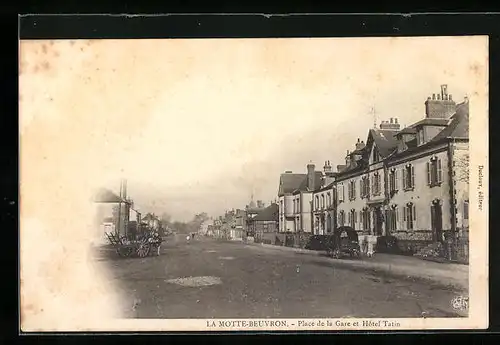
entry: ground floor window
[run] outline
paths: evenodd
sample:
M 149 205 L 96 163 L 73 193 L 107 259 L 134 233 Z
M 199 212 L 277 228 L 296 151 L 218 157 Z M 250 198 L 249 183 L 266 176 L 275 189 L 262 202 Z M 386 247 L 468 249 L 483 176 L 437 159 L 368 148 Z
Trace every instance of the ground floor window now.
M 344 226 L 345 218 L 345 214 L 343 210 L 342 209 L 339 213 L 338 218 L 338 225 L 340 226 Z
M 356 227 L 357 218 L 356 211 L 354 209 L 352 209 L 349 214 L 349 226 L 353 228 L 354 230 Z
M 389 229 L 390 231 L 394 231 L 397 230 L 398 218 L 398 209 L 396 205 L 392 205 L 388 212 L 389 219 L 386 221 L 388 221 Z
M 361 216 L 362 220 L 363 230 L 368 231 L 370 230 L 370 213 L 369 209 L 366 208 L 361 211 Z
M 403 215 L 404 221 L 406 225 L 406 230 L 414 230 L 415 226 L 416 216 L 416 209 L 414 204 L 412 203 L 408 203 L 403 209 Z

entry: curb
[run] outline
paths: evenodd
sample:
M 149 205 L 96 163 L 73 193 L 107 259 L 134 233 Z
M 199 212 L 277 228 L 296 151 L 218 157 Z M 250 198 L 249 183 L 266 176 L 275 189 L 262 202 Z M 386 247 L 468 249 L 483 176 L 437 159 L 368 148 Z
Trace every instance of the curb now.
M 445 277 L 441 277 L 434 275 L 420 274 L 422 275 L 409 274 L 399 269 L 397 265 L 387 264 L 375 264 L 365 261 L 352 261 L 339 259 L 333 260 L 332 258 L 332 266 L 336 266 L 340 268 L 350 269 L 356 271 L 362 271 L 383 274 L 407 280 L 413 280 L 430 281 L 437 285 L 447 288 L 452 288 L 458 290 L 468 290 L 468 282 L 460 279 L 455 280 Z M 324 252 L 291 247 L 281 246 L 260 243 L 248 243 L 246 244 L 251 245 L 278 250 L 292 251 L 295 252 L 309 254 L 313 256 L 320 256 L 324 255 Z

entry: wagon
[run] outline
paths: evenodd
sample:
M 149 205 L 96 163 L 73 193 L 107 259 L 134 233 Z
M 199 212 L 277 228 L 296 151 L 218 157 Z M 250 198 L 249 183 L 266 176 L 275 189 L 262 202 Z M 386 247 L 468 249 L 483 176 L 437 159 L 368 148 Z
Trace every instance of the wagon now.
M 120 257 L 138 257 L 142 258 L 146 257 L 155 253 L 159 256 L 159 249 L 163 240 L 157 233 L 147 232 L 141 239 L 129 240 L 125 237 L 120 237 L 112 233 L 105 233 L 110 243 L 115 249 L 117 253 Z
M 327 252 L 328 256 L 335 258 L 340 258 L 344 256 L 359 258 L 360 256 L 360 248 L 359 243 L 358 236 L 355 230 L 348 226 L 342 226 L 335 230 L 333 235 L 329 239 L 327 247 Z

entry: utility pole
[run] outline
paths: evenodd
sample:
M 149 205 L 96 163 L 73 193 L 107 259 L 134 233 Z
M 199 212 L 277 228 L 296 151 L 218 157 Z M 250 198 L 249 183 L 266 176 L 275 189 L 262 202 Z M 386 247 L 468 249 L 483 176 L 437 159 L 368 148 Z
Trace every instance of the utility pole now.
M 116 234 L 119 239 L 120 235 L 121 219 L 121 215 L 122 197 L 123 187 L 122 185 L 123 181 L 121 179 L 120 184 L 119 200 L 118 207 L 118 212 L 117 223 L 117 227 L 115 230 Z

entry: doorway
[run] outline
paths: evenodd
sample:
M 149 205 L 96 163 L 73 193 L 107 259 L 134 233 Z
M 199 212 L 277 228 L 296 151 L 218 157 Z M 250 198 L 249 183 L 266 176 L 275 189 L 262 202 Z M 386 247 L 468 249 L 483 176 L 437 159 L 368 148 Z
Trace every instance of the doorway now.
M 326 221 L 327 227 L 327 234 L 331 233 L 332 231 L 332 218 L 330 214 L 328 214 L 327 217 L 327 223 Z
M 441 242 L 443 241 L 442 234 L 442 206 L 440 201 L 438 200 L 434 200 L 431 206 L 431 223 L 433 235 L 433 240 L 437 242 Z

